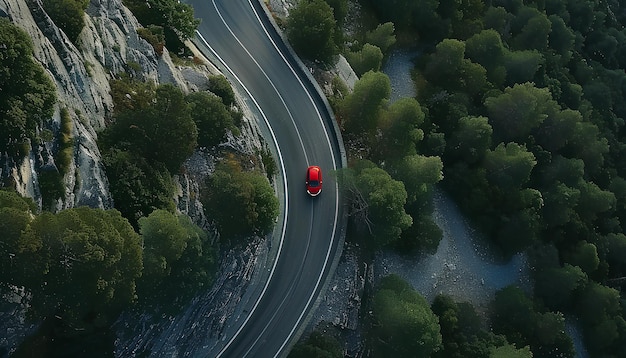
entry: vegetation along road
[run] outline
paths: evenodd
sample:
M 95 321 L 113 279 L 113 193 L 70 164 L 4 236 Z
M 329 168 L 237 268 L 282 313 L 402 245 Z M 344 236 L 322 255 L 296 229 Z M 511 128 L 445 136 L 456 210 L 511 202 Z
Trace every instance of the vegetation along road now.
M 255 1 L 214 0 L 210 1 L 190 1 L 197 17 L 202 19 L 198 32 L 197 43 L 201 50 L 218 59 L 226 70 L 226 76 L 251 99 L 260 115 L 260 120 L 275 143 L 280 172 L 279 189 L 284 192 L 282 230 L 279 253 L 265 287 L 246 317 L 238 318 L 238 331 L 225 340 L 220 352 L 213 352 L 220 357 L 274 357 L 284 353 L 296 337 L 298 329 L 305 320 L 332 269 L 332 262 L 338 253 L 341 231 L 341 203 L 337 185 L 332 175 L 325 175 L 324 191 L 319 197 L 311 198 L 304 191 L 304 176 L 307 165 L 318 165 L 329 174 L 342 166 L 342 150 L 332 124 L 332 119 L 321 98 L 306 77 L 305 71 L 299 67 L 268 20 L 261 4 Z

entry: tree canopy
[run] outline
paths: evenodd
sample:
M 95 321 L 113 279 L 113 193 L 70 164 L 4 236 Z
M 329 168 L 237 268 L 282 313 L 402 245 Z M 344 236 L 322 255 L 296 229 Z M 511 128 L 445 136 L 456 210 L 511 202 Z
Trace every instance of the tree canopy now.
M 429 307 L 428 302 L 405 281 L 395 274 L 385 277 L 380 281 L 372 298 L 371 308 L 372 322 L 369 332 L 368 345 L 372 351 L 372 357 L 384 357 L 390 355 L 401 357 L 427 357 L 439 349 L 442 341 L 438 318 Z
M 192 38 L 200 22 L 199 19 L 194 18 L 194 10 L 190 5 L 174 0 L 150 0 L 146 1 L 140 0 L 124 0 L 124 3 L 133 13 L 144 26 L 153 25 L 161 26 L 171 31 L 173 31 L 184 40 Z
M 290 43 L 299 55 L 310 60 L 316 60 L 329 64 L 333 61 L 337 51 L 334 38 L 336 26 L 333 10 L 329 4 L 323 0 L 306 0 L 298 2 L 296 6 L 290 10 L 290 14 L 287 23 L 287 35 Z
M 0 43 L 3 47 L 0 51 L 0 87 L 2 91 L 0 98 L 0 152 L 8 151 L 10 155 L 21 157 L 26 155 L 27 151 L 22 148 L 28 139 L 34 139 L 37 126 L 53 115 L 53 107 L 56 101 L 56 88 L 40 64 L 37 63 L 33 57 L 33 44 L 28 34 L 12 23 L 6 18 L 0 18 Z
M 388 173 L 371 162 L 364 161 L 353 169 L 345 169 L 340 175 L 340 181 L 343 187 L 350 192 L 351 214 L 360 234 L 369 238 L 367 241 L 371 247 L 375 249 L 398 240 L 403 230 L 411 226 L 412 218 L 405 211 L 404 206 L 407 199 L 407 194 L 403 183 L 392 178 Z
M 348 95 L 342 103 L 340 110 L 340 115 L 343 121 L 344 128 L 349 132 L 356 133 L 371 132 L 375 130 L 379 120 L 381 111 L 385 108 L 391 92 L 391 85 L 388 76 L 380 72 L 367 71 L 356 83 L 353 92 Z
M 227 242 L 231 240 L 234 244 L 242 236 L 254 234 L 262 235 L 266 234 L 273 228 L 275 220 L 278 215 L 279 203 L 266 176 L 259 172 L 244 170 L 238 158 L 229 155 L 225 160 L 218 165 L 214 173 L 207 178 L 205 194 L 202 200 L 207 216 L 216 220 L 222 239 Z
M 92 209 L 84 207 L 65 210 L 55 214 L 44 212 L 38 215 L 31 211 L 32 207 L 15 193 L 0 191 L 2 199 L 0 210 L 0 221 L 9 234 L 2 241 L 2 248 L 6 254 L 1 256 L 2 282 L 5 289 L 10 285 L 24 288 L 31 294 L 30 309 L 36 316 L 45 317 L 56 315 L 62 318 L 69 327 L 86 327 L 99 322 L 109 322 L 117 317 L 121 309 L 134 301 L 136 296 L 135 283 L 142 273 L 142 260 L 141 239 L 128 222 L 115 210 Z
M 207 233 L 191 222 L 188 216 L 180 214 L 176 214 L 163 210 L 155 210 L 150 215 L 139 219 L 139 226 L 143 241 L 143 261 L 144 271 L 137 285 L 148 303 L 153 304 L 160 302 L 167 302 L 172 299 L 184 302 L 198 292 L 202 287 L 207 287 L 212 283 L 216 260 L 216 253 L 211 243 L 211 239 Z

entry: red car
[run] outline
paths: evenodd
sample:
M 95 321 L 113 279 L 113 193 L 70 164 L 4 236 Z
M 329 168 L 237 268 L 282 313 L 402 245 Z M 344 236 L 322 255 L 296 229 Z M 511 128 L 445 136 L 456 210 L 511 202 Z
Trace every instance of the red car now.
M 309 166 L 307 170 L 306 179 L 306 189 L 308 194 L 312 196 L 316 196 L 320 194 L 322 189 L 322 174 L 321 170 L 319 166 Z

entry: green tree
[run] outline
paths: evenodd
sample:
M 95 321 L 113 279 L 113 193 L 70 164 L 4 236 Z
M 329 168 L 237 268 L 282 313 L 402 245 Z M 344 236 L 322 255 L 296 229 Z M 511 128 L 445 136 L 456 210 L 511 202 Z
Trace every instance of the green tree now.
M 490 354 L 488 358 L 533 358 L 533 354 L 528 345 L 518 350 L 514 344 L 506 344 L 508 345 L 501 346 L 493 349 Z
M 571 339 L 565 332 L 565 324 L 564 317 L 560 314 L 549 312 L 544 313 L 538 312 L 534 309 L 532 300 L 528 298 L 522 290 L 514 286 L 508 286 L 496 292 L 491 308 L 491 321 L 494 332 L 505 334 L 508 340 L 518 346 L 530 345 L 534 357 L 573 357 L 575 353 Z
M 471 60 L 484 66 L 487 70 L 491 70 L 502 63 L 506 51 L 499 33 L 492 29 L 486 29 L 466 40 L 466 54 Z
M 557 53 L 562 56 L 564 63 L 570 60 L 572 56 L 576 37 L 572 29 L 568 27 L 564 20 L 558 15 L 553 14 L 548 17 L 551 23 L 551 31 L 549 37 L 549 48 L 553 49 Z
M 533 81 L 538 71 L 545 62 L 543 55 L 539 52 L 535 50 L 521 50 L 517 51 L 506 51 L 504 59 L 504 68 L 506 72 L 506 84 L 510 86 L 517 84 Z
M 341 104 L 339 112 L 345 129 L 349 132 L 357 134 L 365 132 L 373 132 L 377 126 L 381 112 L 385 107 L 389 99 L 391 92 L 391 84 L 388 76 L 383 73 L 370 71 L 366 73 L 356 82 L 353 92 L 348 95 Z
M 512 44 L 519 49 L 535 49 L 543 52 L 548 47 L 549 37 L 551 30 L 551 22 L 545 14 L 533 8 L 534 13 L 523 26 L 520 33 L 515 36 L 512 40 Z M 523 15 L 518 14 L 517 18 L 523 18 Z
M 567 109 L 566 110 L 558 111 L 552 115 L 548 116 L 538 128 L 536 137 L 539 144 L 545 149 L 551 152 L 556 152 L 566 146 L 568 142 L 572 139 L 579 125 L 583 120 L 581 113 L 578 111 Z
M 585 241 L 579 241 L 575 246 L 563 253 L 564 261 L 574 266 L 580 267 L 585 274 L 591 274 L 597 269 L 600 262 L 596 246 L 593 243 L 589 243 Z
M 333 10 L 334 19 L 335 19 L 339 28 L 343 24 L 346 16 L 348 12 L 348 0 L 325 0 Z
M 387 53 L 387 52 L 396 42 L 396 37 L 394 34 L 394 24 L 391 22 L 385 22 L 387 23 L 380 24 L 373 30 L 367 32 L 365 38 L 366 42 L 378 47 L 383 53 Z
M 172 31 L 184 41 L 193 37 L 200 22 L 199 19 L 194 18 L 194 10 L 190 5 L 174 0 L 124 0 L 124 3 L 133 13 L 144 26 L 153 25 L 161 26 L 166 29 Z
M 372 6 L 381 21 L 392 21 L 401 31 L 414 30 L 420 38 L 429 41 L 439 41 L 445 37 L 450 31 L 450 25 L 449 21 L 443 20 L 437 11 L 440 4 L 440 0 L 368 0 L 365 2 Z
M 573 304 L 576 291 L 583 289 L 588 280 L 587 275 L 577 266 L 573 266 L 567 263 L 560 267 L 543 268 L 536 271 L 535 278 L 535 295 L 540 298 L 549 309 L 563 311 L 569 311 L 573 308 Z
M 606 190 L 602 190 L 598 185 L 592 182 L 583 181 L 579 186 L 580 192 L 580 199 L 576 210 L 582 221 L 591 224 L 597 219 L 600 214 L 609 212 L 615 207 L 616 203 L 615 195 L 611 192 Z
M 397 240 L 404 229 L 408 228 L 412 222 L 411 217 L 406 213 L 404 208 L 407 198 L 407 194 L 403 183 L 394 179 L 384 170 L 377 167 L 372 162 L 363 162 L 353 171 L 348 171 L 348 175 L 351 179 L 346 180 L 345 184 L 351 192 L 352 214 L 360 231 L 371 237 L 369 244 L 375 249 Z
M 29 280 L 24 286 L 32 292 L 32 310 L 40 316 L 46 317 L 54 315 L 60 317 L 71 330 L 97 325 L 108 324 L 114 320 L 122 309 L 135 300 L 135 282 L 142 272 L 142 255 L 140 238 L 129 223 L 115 210 L 104 210 L 81 207 L 62 211 L 55 215 L 45 212 L 35 218 L 31 225 L 23 234 L 22 240 L 31 244 L 37 243 L 38 249 L 28 255 L 29 266 L 41 267 L 39 272 L 33 270 Z
M 23 147 L 27 140 L 34 138 L 37 125 L 42 121 L 52 116 L 54 103 L 56 102 L 56 90 L 52 82 L 41 66 L 34 61 L 32 42 L 28 34 L 5 18 L 0 18 L 0 42 L 3 48 L 0 52 L 0 87 L 2 91 L 0 98 L 0 152 L 7 152 L 11 155 L 21 158 L 28 152 Z
M 153 104 L 157 86 L 152 81 L 145 82 L 139 81 L 128 76 L 123 76 L 119 79 L 111 79 L 110 84 L 111 89 L 110 93 L 112 97 L 114 105 L 114 117 L 120 114 L 131 111 L 142 111 L 148 108 Z M 104 143 L 107 147 L 111 147 L 115 143 Z M 100 142 L 104 142 L 101 138 Z
M 148 216 L 139 219 L 140 232 L 142 236 L 144 253 L 143 258 L 144 268 L 140 288 L 146 300 L 151 301 L 156 299 L 161 302 L 174 299 L 181 300 L 189 297 L 197 292 L 201 288 L 206 286 L 211 282 L 214 270 L 215 256 L 214 250 L 210 246 L 207 234 L 191 222 L 188 216 L 161 210 L 156 210 Z
M 562 183 L 558 182 L 544 191 L 544 206 L 542 210 L 544 222 L 549 228 L 558 227 L 578 220 L 575 208 L 577 205 L 580 198 L 580 189 L 570 187 Z
M 372 299 L 372 324 L 369 330 L 368 345 L 372 350 L 372 357 L 384 357 L 390 355 L 400 357 L 427 357 L 439 349 L 442 342 L 438 318 L 431 310 L 427 301 L 406 282 L 396 275 L 390 275 L 381 280 Z
M 360 76 L 369 71 L 379 71 L 382 64 L 383 54 L 380 48 L 367 42 L 360 51 L 346 53 L 346 59 L 349 63 L 357 75 Z
M 430 84 L 455 92 L 459 91 L 469 95 L 477 94 L 486 84 L 486 71 L 484 67 L 465 58 L 465 42 L 453 39 L 445 39 L 437 45 L 434 53 L 429 58 L 424 70 L 424 75 Z
M 505 89 L 504 93 L 494 97 L 490 97 L 485 100 L 485 106 L 489 114 L 489 119 L 494 131 L 494 136 L 497 142 L 502 141 L 506 142 L 511 141 L 517 141 L 524 142 L 533 129 L 537 128 L 548 116 L 558 110 L 558 104 L 553 100 L 549 91 L 547 88 L 537 88 L 531 83 L 525 83 L 516 85 Z
M 615 346 L 619 341 L 624 339 L 624 329 L 626 326 L 621 312 L 620 295 L 618 291 L 612 288 L 591 281 L 582 292 L 576 304 L 576 311 L 582 322 L 586 345 L 592 354 L 605 354 L 614 350 Z
M 84 18 L 85 14 L 84 10 L 89 6 L 89 1 L 83 0 L 45 0 L 43 3 L 44 8 L 50 17 L 59 28 L 61 28 L 72 42 L 76 43 L 77 40 L 85 24 Z
M 613 263 L 617 266 L 623 266 L 626 262 L 626 235 L 622 233 L 611 233 L 606 236 L 608 251 L 607 255 L 607 259 L 612 265 Z
M 391 158 L 402 158 L 407 155 L 412 155 L 416 153 L 416 145 L 423 139 L 424 135 L 423 130 L 420 128 L 424 122 L 425 115 L 419 103 L 413 98 L 401 98 L 390 105 L 387 111 L 383 111 L 379 124 L 381 135 L 378 140 L 378 144 L 372 149 L 375 154 L 381 160 L 387 160 Z
M 149 164 L 144 158 L 123 150 L 113 149 L 105 156 L 104 160 L 107 176 L 116 180 L 110 180 L 110 189 L 116 208 L 136 227 L 139 219 L 158 209 L 165 209 L 174 212 L 175 206 L 173 199 L 174 195 L 174 183 L 168 170 L 160 163 Z
M 424 198 L 432 186 L 443 179 L 443 163 L 439 157 L 414 154 L 403 158 L 392 165 L 391 173 L 395 179 L 399 180 L 403 183 L 407 193 L 407 199 L 409 203 L 414 202 L 420 199 L 424 202 Z
M 327 334 L 322 333 L 316 330 L 312 332 L 305 342 L 296 344 L 289 354 L 287 358 L 343 358 L 344 356 L 339 342 L 333 337 Z
M 413 220 L 411 226 L 404 230 L 401 235 L 399 241 L 395 243 L 394 248 L 401 253 L 412 253 L 417 252 L 424 253 L 435 254 L 438 248 L 439 243 L 443 237 L 443 231 L 434 221 L 432 215 L 432 210 L 424 210 L 424 208 L 416 205 L 412 205 L 407 208 L 407 212 Z
M 198 133 L 197 128 L 191 116 L 190 109 L 181 90 L 170 84 L 160 85 L 154 92 L 148 90 L 142 93 L 148 98 L 142 98 L 125 104 L 133 109 L 124 111 L 116 115 L 116 121 L 104 131 L 101 137 L 101 142 L 105 150 L 115 147 L 135 153 L 145 158 L 151 162 L 162 162 L 170 172 L 178 172 L 182 164 L 193 152 L 197 144 Z
M 139 130 L 144 129 L 148 142 L 148 147 L 144 148 L 144 154 L 146 158 L 163 162 L 170 171 L 177 172 L 180 166 L 193 152 L 197 144 L 197 129 L 191 117 L 189 107 L 181 90 L 169 84 L 158 86 L 156 93 L 155 102 L 151 118 L 152 122 L 139 123 Z
M 498 32 L 502 36 L 508 35 L 508 25 L 513 15 L 508 12 L 504 7 L 498 6 L 491 6 L 487 8 L 484 14 L 483 19 L 485 29 L 492 29 Z
M 210 91 L 222 99 L 222 102 L 227 106 L 231 106 L 235 104 L 236 98 L 232 87 L 226 77 L 222 75 L 214 75 L 209 77 L 208 83 L 209 91 Z
M 32 200 L 22 197 L 16 192 L 5 190 L 0 190 L 0 231 L 2 234 L 0 241 L 0 272 L 1 282 L 3 286 L 9 284 L 19 287 L 24 285 L 27 279 L 27 274 L 28 270 L 25 266 L 28 254 L 33 250 L 37 250 L 39 246 L 38 242 L 33 244 L 22 241 L 22 234 L 29 226 L 33 219 L 33 216 L 36 212 L 36 207 Z
M 329 4 L 323 0 L 307 0 L 298 2 L 295 7 L 291 9 L 287 22 L 287 36 L 291 45 L 298 54 L 305 58 L 312 60 L 318 60 L 324 63 L 331 64 L 338 51 L 334 42 L 336 23 L 334 16 L 333 10 Z
M 516 143 L 510 143 L 506 144 L 501 143 L 492 151 L 487 151 L 484 161 L 484 166 L 487 172 L 487 178 L 489 182 L 504 190 L 510 189 L 521 188 L 529 181 L 532 170 L 536 164 L 535 156 L 524 147 Z
M 198 132 L 198 145 L 209 148 L 217 145 L 224 141 L 228 130 L 236 130 L 231 113 L 219 97 L 210 94 L 206 92 L 195 92 L 188 95 L 186 99 L 189 105 L 191 117 L 197 128 Z
M 607 138 L 601 135 L 598 127 L 594 123 L 588 122 L 580 122 L 577 126 L 571 139 L 563 149 L 563 151 L 573 157 L 579 158 L 583 160 L 585 165 L 585 173 L 591 176 L 596 175 L 600 169 L 604 164 L 605 156 L 609 151 L 609 144 Z
M 207 189 L 202 200 L 207 216 L 217 221 L 222 240 L 231 240 L 239 236 L 249 236 L 255 234 L 266 234 L 273 228 L 275 220 L 278 214 L 279 203 L 266 177 L 262 173 L 244 171 L 235 157 L 228 157 L 218 165 L 214 173 L 206 180 Z
M 504 336 L 495 334 L 484 329 L 482 320 L 472 305 L 466 302 L 455 302 L 450 296 L 439 294 L 435 298 L 431 306 L 433 311 L 439 318 L 443 342 L 443 348 L 431 356 L 434 358 L 444 358 L 487 357 L 502 347 L 506 347 L 511 346 Z M 509 352 L 509 349 L 504 348 L 504 352 Z
M 181 224 L 177 215 L 167 211 L 161 210 L 155 210 L 147 216 L 139 219 L 140 234 L 142 235 L 144 247 L 144 279 L 156 284 L 170 274 L 172 269 L 172 264 L 180 258 L 186 248 L 189 234 Z
M 452 135 L 446 148 L 449 157 L 455 160 L 460 160 L 466 163 L 471 164 L 481 161 L 485 156 L 491 145 L 491 138 L 493 130 L 486 117 L 479 117 L 468 116 L 459 118 L 458 127 Z
M 461 41 L 452 39 L 446 39 L 437 44 L 435 51 L 431 57 L 425 71 L 426 78 L 433 82 L 439 83 L 453 80 L 453 77 L 457 74 L 463 62 L 465 54 L 465 43 Z

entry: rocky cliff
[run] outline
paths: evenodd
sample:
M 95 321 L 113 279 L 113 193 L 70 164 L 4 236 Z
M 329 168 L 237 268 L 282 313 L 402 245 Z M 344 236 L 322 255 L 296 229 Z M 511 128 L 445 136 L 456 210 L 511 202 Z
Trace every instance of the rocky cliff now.
M 125 72 L 131 72 L 134 76 L 157 83 L 174 83 L 186 92 L 205 88 L 207 75 L 217 73 L 216 69 L 208 64 L 188 67 L 174 65 L 166 48 L 162 55 L 157 55 L 151 45 L 139 37 L 136 30 L 142 26 L 120 0 L 92 0 L 86 10 L 85 26 L 76 42 L 72 42 L 44 11 L 40 0 L 0 0 L 0 16 L 6 16 L 28 33 L 33 40 L 35 59 L 41 63 L 57 87 L 58 99 L 53 118 L 45 126 L 56 134 L 60 126 L 60 112 L 62 108 L 68 109 L 73 121 L 74 154 L 72 163 L 64 178 L 66 197 L 57 203 L 57 209 L 86 205 L 93 207 L 108 208 L 113 206 L 96 141 L 98 131 L 103 128 L 113 108 L 109 84 L 111 78 Z M 20 163 L 14 163 L 6 159 L 0 175 L 11 178 L 20 193 L 32 197 L 41 204 L 40 194 L 38 188 L 37 171 L 43 167 L 54 167 L 53 154 L 57 149 L 52 141 L 33 146 L 30 156 Z M 252 127 L 242 132 L 252 138 L 248 147 L 260 147 L 258 132 Z M 183 177 L 180 196 L 184 194 L 182 189 L 194 187 L 187 182 L 188 178 Z M 254 121 L 246 121 L 247 127 L 254 126 Z M 241 147 L 245 146 L 233 141 L 233 145 Z
M 151 45 L 137 35 L 137 29 L 142 26 L 120 0 L 91 0 L 85 15 L 85 26 L 76 42 L 72 42 L 44 11 L 40 0 L 0 0 L 0 16 L 6 17 L 27 32 L 33 41 L 35 58 L 44 68 L 56 86 L 58 99 L 53 117 L 40 130 L 49 129 L 58 137 L 61 120 L 61 109 L 67 109 L 73 123 L 72 135 L 74 140 L 73 158 L 64 180 L 66 196 L 57 202 L 57 210 L 83 205 L 102 208 L 114 207 L 97 142 L 97 134 L 111 118 L 113 103 L 110 93 L 109 80 L 125 72 L 144 80 L 159 83 L 173 83 L 187 92 L 206 89 L 208 75 L 219 74 L 218 70 L 207 61 L 188 43 L 196 55 L 193 66 L 174 65 L 166 48 L 159 56 Z M 54 155 L 59 147 L 52 141 L 33 145 L 29 156 L 17 163 L 6 157 L 0 157 L 0 183 L 11 181 L 21 194 L 32 198 L 41 205 L 37 173 L 43 168 L 55 168 Z M 176 201 L 180 211 L 191 216 L 198 225 L 208 228 L 199 199 L 199 182 L 214 169 L 214 161 L 208 150 L 197 150 L 185 164 L 186 168 L 176 178 L 179 185 Z M 22 294 L 17 293 L 0 299 L 0 356 L 10 353 L 28 333 L 32 333 L 36 326 L 26 320 Z M 237 137 L 230 135 L 224 146 L 249 154 L 259 153 L 264 144 L 256 122 L 241 99 L 237 99 L 243 114 L 241 135 Z M 255 262 L 254 255 L 243 253 L 244 266 Z M 237 256 L 223 262 L 222 266 L 231 268 L 228 264 L 241 259 Z M 239 275 L 247 282 L 250 278 L 243 272 Z M 219 312 L 221 318 L 229 313 Z

